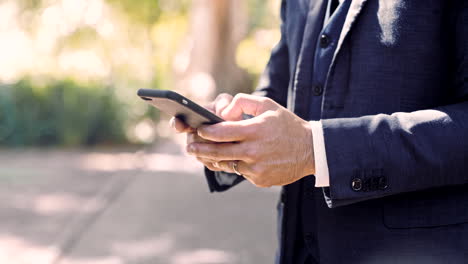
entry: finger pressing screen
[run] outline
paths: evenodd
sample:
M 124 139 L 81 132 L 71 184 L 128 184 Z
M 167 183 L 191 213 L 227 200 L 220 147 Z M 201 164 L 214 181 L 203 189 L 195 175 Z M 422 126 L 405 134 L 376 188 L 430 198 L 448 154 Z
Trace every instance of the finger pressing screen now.
M 223 111 L 222 116 L 224 118 L 227 120 L 243 120 L 243 114 L 251 115 L 252 116 L 256 116 L 260 114 L 264 111 L 265 106 L 265 102 L 264 98 L 256 96 L 244 94 L 238 94 L 233 100 L 229 106 Z

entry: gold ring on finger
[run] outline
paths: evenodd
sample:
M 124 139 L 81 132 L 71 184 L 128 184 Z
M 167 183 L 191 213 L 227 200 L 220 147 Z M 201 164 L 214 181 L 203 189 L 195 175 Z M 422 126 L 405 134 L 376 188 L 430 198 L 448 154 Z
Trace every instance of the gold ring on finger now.
M 232 168 L 235 173 L 240 176 L 244 176 L 239 172 L 238 167 L 238 162 L 240 161 L 236 161 L 232 162 Z

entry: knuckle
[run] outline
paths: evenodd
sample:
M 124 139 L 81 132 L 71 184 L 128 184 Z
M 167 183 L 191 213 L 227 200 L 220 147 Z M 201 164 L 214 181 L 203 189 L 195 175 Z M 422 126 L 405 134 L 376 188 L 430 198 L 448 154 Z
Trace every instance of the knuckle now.
M 275 101 L 270 98 L 264 97 L 262 97 L 262 102 L 264 106 L 269 108 L 274 106 L 275 105 L 276 105 Z
M 186 152 L 192 155 L 196 155 L 198 152 L 198 147 L 194 144 L 188 144 L 186 147 Z
M 242 93 L 237 93 L 235 96 L 235 98 L 245 98 L 247 95 L 248 94 Z
M 250 160 L 254 162 L 255 161 L 258 159 L 258 152 L 257 148 L 253 147 L 249 147 L 251 148 L 247 148 L 245 152 L 246 157 Z M 258 167 L 259 166 L 254 166 L 254 169 Z
M 247 94 L 243 93 L 239 93 L 235 95 L 233 100 L 237 102 L 235 103 L 237 103 L 243 100 L 247 97 Z
M 263 104 L 267 104 L 268 103 L 270 99 L 266 97 L 260 97 L 259 96 L 258 101 Z
M 232 95 L 231 95 L 227 93 L 222 93 L 218 95 L 216 99 L 219 100 L 224 99 L 228 99 L 232 98 Z
M 215 100 L 216 101 L 221 99 L 227 96 L 229 94 L 225 93 L 222 93 L 218 94 Z
M 275 105 L 276 103 L 270 98 L 264 97 L 264 102 L 265 104 L 270 106 L 271 105 Z

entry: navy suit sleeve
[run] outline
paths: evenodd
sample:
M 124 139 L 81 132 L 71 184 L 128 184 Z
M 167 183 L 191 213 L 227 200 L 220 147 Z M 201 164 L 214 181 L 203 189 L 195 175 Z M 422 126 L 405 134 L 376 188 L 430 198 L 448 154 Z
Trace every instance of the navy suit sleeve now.
M 447 85 L 446 89 L 455 93 L 458 101 L 451 105 L 443 106 L 438 108 L 407 113 L 395 113 L 391 115 L 382 114 L 357 118 L 348 118 L 323 120 L 323 125 L 326 149 L 330 175 L 330 188 L 324 188 L 325 197 L 330 208 L 390 195 L 452 185 L 462 185 L 468 183 L 468 67 L 467 59 L 468 53 L 468 11 L 465 3 L 463 8 L 460 12 L 457 20 L 455 45 L 456 53 L 456 75 L 454 85 Z
M 289 78 L 289 59 L 288 48 L 286 38 L 285 19 L 286 21 L 286 0 L 283 0 L 281 4 L 281 17 L 282 21 L 281 30 L 281 38 L 279 42 L 273 50 L 267 66 L 260 79 L 259 84 L 254 94 L 260 96 L 268 97 L 274 100 L 280 104 L 286 107 Z M 205 169 L 205 173 L 209 187 L 211 192 L 219 192 L 224 191 L 236 185 L 245 179 L 244 178 L 231 173 L 219 172 L 215 172 Z

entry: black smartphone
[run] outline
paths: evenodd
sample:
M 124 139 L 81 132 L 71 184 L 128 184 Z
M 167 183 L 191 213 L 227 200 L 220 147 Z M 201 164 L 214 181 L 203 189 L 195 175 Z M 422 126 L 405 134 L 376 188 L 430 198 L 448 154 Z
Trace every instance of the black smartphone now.
M 172 116 L 174 116 L 180 119 L 193 128 L 197 128 L 205 124 L 213 124 L 225 121 L 224 120 L 208 110 L 183 96 L 173 91 L 167 90 L 143 89 L 139 89 L 137 93 L 138 96 L 163 112 Z

